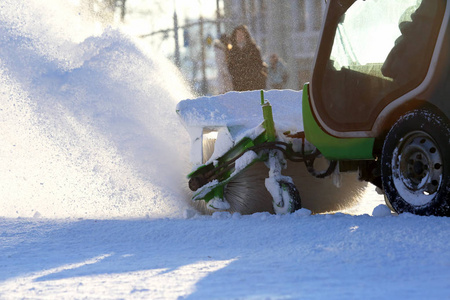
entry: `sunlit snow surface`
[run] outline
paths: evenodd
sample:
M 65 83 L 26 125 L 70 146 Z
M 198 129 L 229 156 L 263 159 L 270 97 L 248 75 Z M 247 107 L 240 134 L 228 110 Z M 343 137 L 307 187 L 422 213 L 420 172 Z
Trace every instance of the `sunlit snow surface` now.
M 445 299 L 450 289 L 448 281 L 450 255 L 447 250 L 450 232 L 450 222 L 447 218 L 419 217 L 410 215 L 374 217 L 367 215 L 353 216 L 341 214 L 312 216 L 300 211 L 291 215 L 280 216 L 263 213 L 246 216 L 218 213 L 212 216 L 194 216 L 189 219 L 125 220 L 45 220 L 1 219 L 0 299 L 30 298 L 35 299 L 85 299 L 318 299 Z
M 189 139 L 174 110 L 181 99 L 192 98 L 172 65 L 155 53 L 149 53 L 115 29 L 102 29 L 69 10 L 70 6 L 64 0 L 1 0 L 0 8 L 0 299 L 443 299 L 449 296 L 450 260 L 450 221 L 446 218 L 393 215 L 382 204 L 382 198 L 370 188 L 360 205 L 342 214 L 311 215 L 305 209 L 283 216 L 260 213 L 247 216 L 225 213 L 202 216 L 187 208 L 184 177 L 188 169 Z

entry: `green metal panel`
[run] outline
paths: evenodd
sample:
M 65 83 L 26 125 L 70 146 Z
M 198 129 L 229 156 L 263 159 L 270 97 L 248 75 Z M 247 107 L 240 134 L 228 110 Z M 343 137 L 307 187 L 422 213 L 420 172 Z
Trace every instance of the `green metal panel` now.
M 270 104 L 270 102 L 264 100 L 264 92 L 265 91 L 261 90 L 261 103 L 263 114 L 264 121 L 263 126 L 264 126 L 266 139 L 268 142 L 272 142 L 276 140 L 276 134 L 274 122 L 273 117 L 272 108 Z
M 303 91 L 302 105 L 303 111 L 304 128 L 306 139 L 316 147 L 324 156 L 326 158 L 330 160 L 366 160 L 373 159 L 373 149 L 375 138 L 338 138 L 330 135 L 323 131 L 321 127 L 317 123 L 311 109 L 309 95 L 309 85 L 305 84 Z

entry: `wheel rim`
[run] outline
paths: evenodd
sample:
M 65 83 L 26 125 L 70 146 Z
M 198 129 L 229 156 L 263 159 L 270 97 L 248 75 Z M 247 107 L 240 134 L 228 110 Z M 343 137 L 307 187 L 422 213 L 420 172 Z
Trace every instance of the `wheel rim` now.
M 421 131 L 416 131 L 409 134 L 399 141 L 398 145 L 394 150 L 392 162 L 392 172 L 395 186 L 399 195 L 407 202 L 414 206 L 421 206 L 431 202 L 438 192 L 443 178 L 443 172 L 442 157 L 436 143 L 432 137 L 426 133 Z

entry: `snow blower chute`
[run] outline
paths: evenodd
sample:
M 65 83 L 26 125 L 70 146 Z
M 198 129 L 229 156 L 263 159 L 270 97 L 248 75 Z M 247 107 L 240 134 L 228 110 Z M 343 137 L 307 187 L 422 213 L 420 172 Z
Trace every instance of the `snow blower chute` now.
M 177 110 L 192 138 L 192 160 L 196 168 L 189 176 L 193 199 L 205 204 L 204 210 L 217 209 L 247 213 L 259 211 L 290 212 L 300 207 L 299 194 L 302 206 L 315 212 L 334 211 L 354 205 L 369 182 L 384 193 L 387 205 L 397 213 L 408 212 L 421 215 L 450 216 L 450 22 L 450 0 L 365 0 L 328 0 L 310 84 L 305 84 L 302 92 L 288 90 L 264 92 L 272 106 L 274 123 L 267 111 L 261 119 L 258 91 L 238 93 L 232 92 L 223 95 L 180 101 Z M 211 131 L 217 132 L 216 137 L 209 136 Z M 264 101 L 263 106 L 271 107 Z

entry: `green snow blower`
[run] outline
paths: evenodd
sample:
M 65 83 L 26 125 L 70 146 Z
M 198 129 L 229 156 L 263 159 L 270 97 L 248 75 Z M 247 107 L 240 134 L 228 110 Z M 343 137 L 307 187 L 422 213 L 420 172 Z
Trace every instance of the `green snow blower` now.
M 283 156 L 291 158 L 299 157 L 293 150 L 292 145 L 284 142 L 277 141 L 275 128 L 272 113 L 272 108 L 269 102 L 265 101 L 263 91 L 261 91 L 261 104 L 264 120 L 261 125 L 264 130 L 256 138 L 244 137 L 233 147 L 215 161 L 203 165 L 193 172 L 188 175 L 190 189 L 195 192 L 192 200 L 204 200 L 211 209 L 229 209 L 230 205 L 224 198 L 224 187 L 237 175 L 257 162 L 261 162 L 266 161 L 270 168 L 269 176 L 266 181 L 266 187 L 272 196 L 274 203 L 274 209 L 276 213 L 283 213 L 292 212 L 302 207 L 299 194 L 291 178 L 280 174 L 285 161 Z M 299 154 L 303 157 L 305 153 Z
M 450 0 L 366 0 L 329 0 L 327 6 L 311 80 L 300 92 L 290 90 L 266 91 L 261 103 L 255 102 L 259 91 L 227 94 L 182 101 L 178 104 L 177 111 L 191 136 L 194 171 L 187 176 L 194 200 L 208 212 L 221 210 L 251 213 L 258 211 L 285 213 L 293 212 L 302 206 L 316 212 L 334 211 L 351 206 L 359 199 L 369 182 L 384 193 L 387 205 L 397 213 L 407 212 L 420 215 L 450 216 L 450 36 L 449 32 Z

